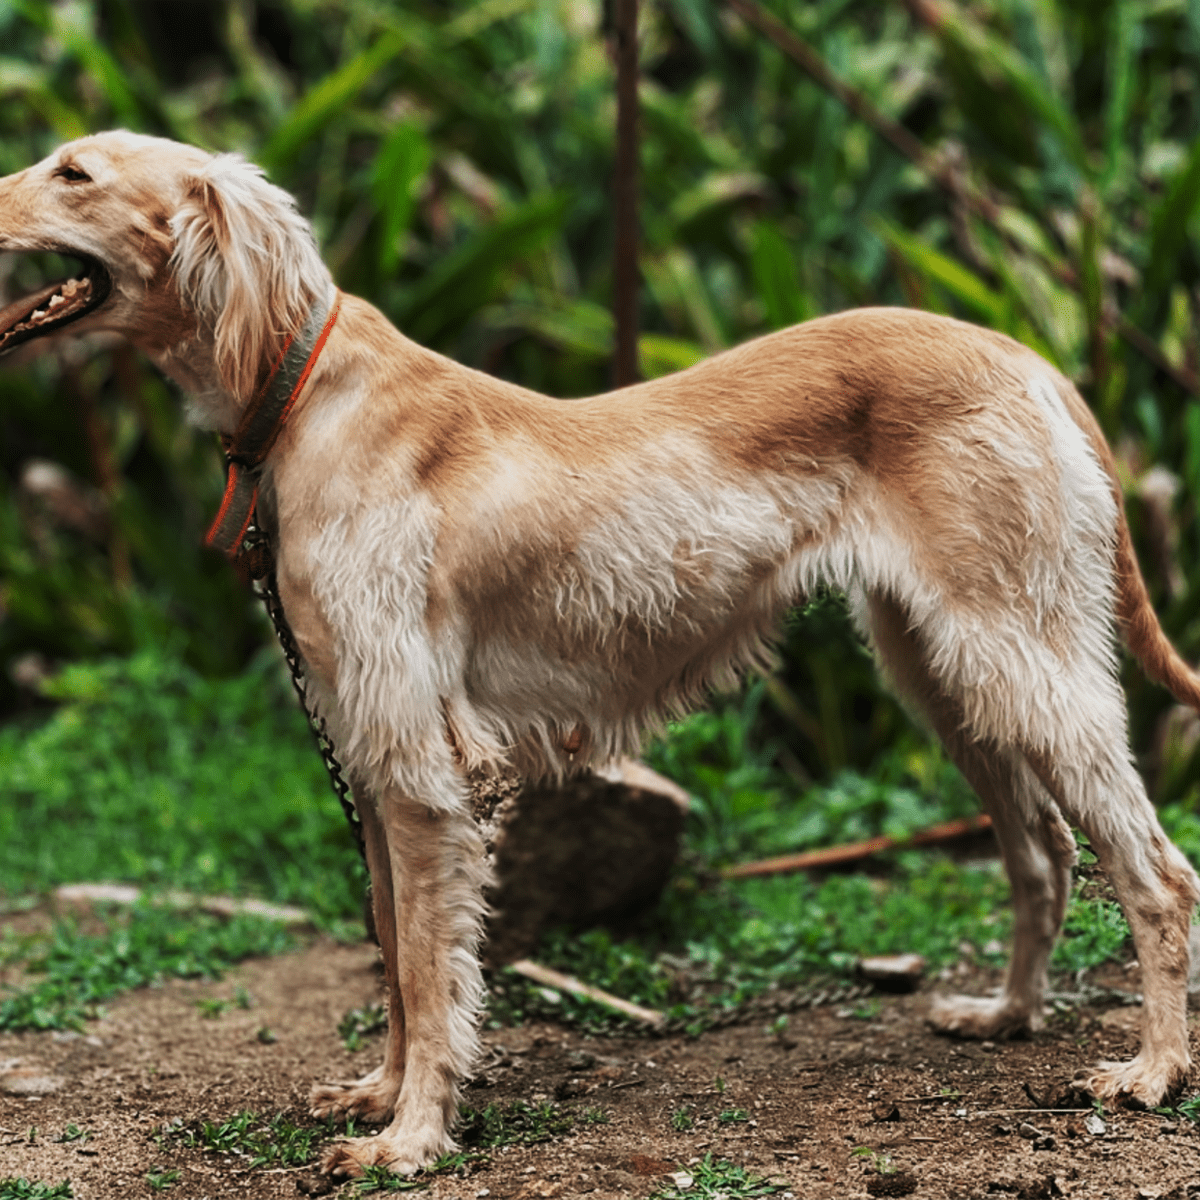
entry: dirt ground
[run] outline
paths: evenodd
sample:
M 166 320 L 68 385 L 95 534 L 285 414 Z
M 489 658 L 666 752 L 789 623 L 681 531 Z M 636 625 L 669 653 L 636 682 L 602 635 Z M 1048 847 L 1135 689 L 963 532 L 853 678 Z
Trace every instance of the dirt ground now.
M 670 1175 L 705 1154 L 748 1166 L 804 1200 L 907 1193 L 919 1197 L 1016 1197 L 1161 1198 L 1200 1195 L 1200 1135 L 1190 1123 L 1139 1112 L 1107 1112 L 1102 1133 L 1085 1128 L 1086 1113 L 1032 1111 L 1026 1085 L 1038 1096 L 1052 1095 L 1081 1066 L 1097 1058 L 1126 1057 L 1136 1048 L 1137 1008 L 1088 1008 L 1059 1020 L 1032 1040 L 993 1045 L 948 1041 L 923 1027 L 926 991 L 797 1013 L 782 1038 L 759 1023 L 688 1038 L 602 1039 L 546 1023 L 486 1032 L 489 1064 L 466 1096 L 468 1103 L 559 1100 L 567 1109 L 602 1108 L 610 1117 L 538 1146 L 499 1148 L 467 1175 L 434 1177 L 423 1194 L 440 1200 L 644 1197 L 671 1183 Z M 312 1081 L 359 1076 L 379 1060 L 378 1035 L 353 1054 L 343 1049 L 335 1029 L 344 1012 L 379 999 L 374 948 L 317 941 L 300 953 L 245 964 L 219 982 L 177 982 L 123 996 L 82 1033 L 0 1035 L 0 1175 L 52 1182 L 69 1179 L 77 1200 L 122 1200 L 161 1195 L 178 1200 L 293 1197 L 321 1190 L 313 1169 L 247 1170 L 244 1160 L 158 1146 L 151 1135 L 168 1120 L 223 1120 L 244 1109 L 301 1114 Z M 232 997 L 241 986 L 252 998 L 251 1008 L 228 1007 L 216 1020 L 204 1017 L 196 1001 Z M 145 1176 L 163 1168 L 179 1168 L 179 1182 L 156 1193 Z M 890 1158 L 893 1192 L 867 1188 L 883 1159 Z M 95 1134 L 86 1142 L 55 1141 L 71 1123 Z M 673 1129 L 672 1115 L 685 1107 L 695 1123 L 690 1130 Z M 742 1108 L 749 1120 L 722 1124 L 719 1115 Z M 255 1035 L 267 1025 L 279 1039 L 264 1045 Z M 1136 988 L 1135 970 L 1119 981 Z

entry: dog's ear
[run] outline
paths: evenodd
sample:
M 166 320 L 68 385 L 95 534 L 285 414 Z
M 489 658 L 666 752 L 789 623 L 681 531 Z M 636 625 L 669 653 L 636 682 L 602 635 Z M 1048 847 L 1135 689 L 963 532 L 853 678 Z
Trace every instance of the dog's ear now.
M 215 361 L 223 387 L 239 399 L 248 399 L 279 353 L 286 338 L 298 330 L 306 318 L 314 296 L 329 286 L 329 274 L 320 258 L 308 223 L 300 216 L 290 195 L 268 182 L 258 167 L 234 153 L 215 156 L 205 168 L 187 181 L 184 201 L 170 222 L 175 245 L 171 264 L 184 302 L 213 329 Z

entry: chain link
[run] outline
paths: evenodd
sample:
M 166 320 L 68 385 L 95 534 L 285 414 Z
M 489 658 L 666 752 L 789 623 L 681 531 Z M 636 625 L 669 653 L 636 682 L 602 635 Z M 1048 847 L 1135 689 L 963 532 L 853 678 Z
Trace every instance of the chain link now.
M 315 713 L 308 699 L 301 656 L 278 594 L 274 554 L 269 535 L 252 520 L 243 538 L 244 560 L 255 590 L 270 619 L 287 664 L 294 689 L 307 719 L 330 779 L 331 784 L 345 815 L 361 857 L 366 861 L 364 837 L 360 818 L 354 803 L 350 786 L 323 717 Z

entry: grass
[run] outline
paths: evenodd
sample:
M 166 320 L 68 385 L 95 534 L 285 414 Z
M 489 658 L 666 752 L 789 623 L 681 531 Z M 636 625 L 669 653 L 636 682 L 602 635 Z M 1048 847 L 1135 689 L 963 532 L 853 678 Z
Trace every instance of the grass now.
M 61 1029 L 80 1026 L 85 1019 L 96 1015 L 101 1004 L 119 992 L 170 978 L 218 978 L 224 970 L 245 958 L 278 953 L 295 945 L 291 934 L 280 925 L 257 918 L 239 917 L 227 921 L 201 913 L 182 913 L 143 902 L 130 912 L 105 917 L 99 932 L 87 932 L 72 921 L 59 921 L 50 933 L 16 937 L 7 932 L 0 940 L 0 962 L 21 963 L 30 982 L 0 999 L 0 1028 L 8 1031 Z
M 0 1200 L 73 1200 L 74 1195 L 69 1181 L 65 1180 L 58 1184 L 47 1184 L 39 1182 L 31 1182 L 23 1178 L 10 1178 L 0 1179 Z
M 387 1029 L 387 1015 L 385 1007 L 381 1004 L 374 1004 L 365 1007 L 351 1010 L 346 1013 L 338 1025 L 338 1032 L 346 1049 L 354 1053 L 363 1046 L 365 1038 Z
M 245 1159 L 249 1168 L 302 1166 L 313 1160 L 319 1146 L 332 1135 L 331 1124 L 298 1126 L 287 1113 L 278 1113 L 269 1119 L 249 1109 L 221 1121 L 198 1120 L 187 1124 L 176 1122 L 162 1128 L 156 1135 L 156 1141 L 164 1150 L 171 1148 L 198 1149 L 205 1152 Z
M 516 1101 L 509 1104 L 490 1103 L 481 1109 L 461 1106 L 458 1136 L 464 1145 L 473 1149 L 485 1150 L 510 1145 L 531 1145 L 546 1142 L 570 1132 L 577 1119 L 572 1111 L 551 1103 L 531 1105 L 522 1101 Z
M 506 1146 L 528 1146 L 547 1142 L 571 1132 L 579 1124 L 589 1125 L 606 1123 L 609 1115 L 595 1107 L 576 1111 L 549 1103 L 532 1105 L 519 1101 L 508 1104 L 490 1104 L 478 1109 L 462 1105 L 457 1135 L 465 1149 L 443 1157 L 412 1179 L 397 1176 L 383 1168 L 372 1167 L 352 1185 L 360 1193 L 414 1191 L 428 1185 L 429 1176 L 464 1171 L 487 1162 L 487 1151 Z M 248 1169 L 299 1167 L 313 1162 L 324 1142 L 335 1136 L 355 1136 L 357 1131 L 352 1120 L 339 1130 L 330 1122 L 299 1125 L 285 1112 L 269 1118 L 248 1109 L 219 1120 L 176 1121 L 157 1130 L 155 1141 L 164 1152 L 176 1153 L 182 1149 L 244 1159 Z M 162 1182 L 155 1184 L 149 1175 L 146 1180 L 158 1191 L 174 1182 L 165 1171 L 152 1173 Z
M 649 1200 L 746 1200 L 778 1194 L 785 1190 L 784 1186 L 772 1183 L 767 1179 L 753 1174 L 745 1168 L 724 1160 L 714 1160 L 710 1152 L 701 1160 L 677 1171 L 672 1177 L 672 1184 L 651 1194 Z
M 45 686 L 46 695 L 58 705 L 38 723 L 0 725 L 0 879 L 0 898 L 47 890 L 67 882 L 113 880 L 150 887 L 180 887 L 202 893 L 257 895 L 306 908 L 325 927 L 359 913 L 363 882 L 346 825 L 281 666 L 271 652 L 262 654 L 242 677 L 220 680 L 204 678 L 166 652 L 70 665 Z

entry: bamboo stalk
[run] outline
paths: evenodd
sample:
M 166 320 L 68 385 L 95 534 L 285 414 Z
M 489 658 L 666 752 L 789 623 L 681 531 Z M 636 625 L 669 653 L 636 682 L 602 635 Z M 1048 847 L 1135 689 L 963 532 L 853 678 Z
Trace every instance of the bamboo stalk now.
M 638 51 L 637 35 L 638 0 L 615 0 L 615 37 L 617 72 L 617 128 L 614 191 L 615 232 L 613 270 L 613 306 L 616 330 L 613 375 L 614 386 L 621 387 L 636 382 L 639 377 L 637 350 L 638 326 Z
M 744 878 L 814 869 L 828 868 L 854 862 L 889 849 L 940 844 L 991 829 L 991 820 L 986 814 L 937 824 L 915 834 L 906 840 L 881 836 L 854 843 L 734 865 L 723 869 L 721 873 L 723 878 Z

